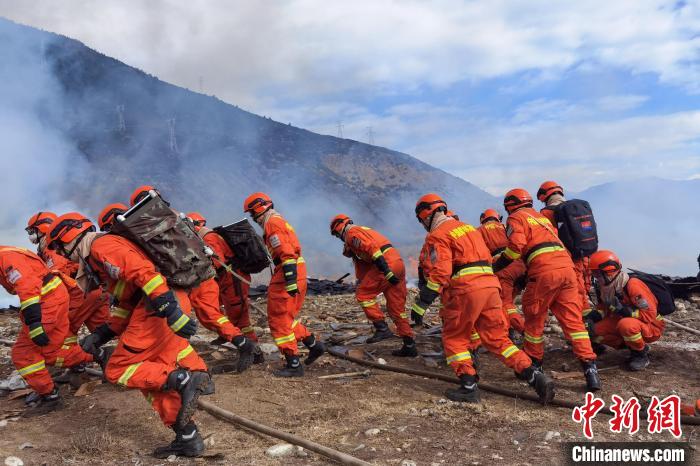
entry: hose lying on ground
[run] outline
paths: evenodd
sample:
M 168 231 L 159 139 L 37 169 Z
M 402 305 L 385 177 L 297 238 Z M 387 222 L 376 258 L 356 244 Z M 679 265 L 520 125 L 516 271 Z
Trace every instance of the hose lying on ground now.
M 440 380 L 456 384 L 460 383 L 458 378 L 429 371 L 388 365 L 362 359 L 350 356 L 335 348 L 327 348 L 328 354 L 338 358 L 347 360 L 357 364 L 382 370 Z M 535 395 L 527 393 L 521 393 L 481 382 L 479 382 L 479 388 L 485 391 L 519 399 L 523 399 L 539 403 L 539 398 Z M 573 401 L 555 399 L 549 404 L 554 406 L 572 409 L 581 405 Z M 682 424 L 691 425 L 700 425 L 700 417 L 682 415 L 681 420 Z M 599 412 L 609 415 L 613 415 L 611 410 L 606 407 Z

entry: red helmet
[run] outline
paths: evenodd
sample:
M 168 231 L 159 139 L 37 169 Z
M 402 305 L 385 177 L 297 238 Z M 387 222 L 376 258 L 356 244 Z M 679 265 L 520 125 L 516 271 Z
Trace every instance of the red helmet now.
M 106 206 L 100 213 L 98 217 L 98 225 L 101 231 L 110 231 L 113 224 L 115 220 L 117 215 L 120 215 L 124 213 L 128 210 L 127 206 L 121 203 L 114 203 Z
M 490 220 L 500 221 L 502 220 L 502 216 L 500 216 L 498 212 L 494 209 L 486 209 L 480 216 L 480 223 L 483 224 Z
M 353 224 L 352 219 L 348 216 L 344 214 L 337 214 L 332 220 L 330 226 L 330 231 L 333 236 L 340 237 L 344 228 L 348 225 Z
M 592 271 L 598 271 L 603 273 L 609 277 L 614 278 L 622 268 L 621 262 L 617 255 L 611 251 L 607 250 L 599 250 L 592 254 L 589 259 L 589 269 Z
M 537 193 L 538 200 L 544 203 L 551 195 L 556 194 L 564 195 L 563 188 L 554 181 L 545 181 L 540 187 Z
M 49 235 L 49 248 L 54 249 L 69 243 L 85 232 L 96 230 L 94 224 L 82 214 L 75 212 L 71 212 L 60 216 L 54 221 L 52 230 Z
M 193 223 L 195 227 L 195 230 L 199 231 L 200 228 L 206 226 L 206 220 L 200 213 L 196 212 L 191 212 L 186 214 L 186 215 Z
M 421 196 L 416 204 L 415 213 L 417 218 L 421 223 L 436 212 L 440 211 L 447 213 L 447 204 L 439 195 L 432 193 Z
M 46 235 L 50 232 L 52 223 L 56 220 L 57 216 L 52 212 L 39 212 L 31 216 L 25 229 L 29 233 L 35 230 L 42 235 Z
M 274 206 L 272 200 L 267 194 L 261 192 L 257 192 L 248 196 L 245 200 L 243 206 L 244 212 L 249 213 L 254 219 L 257 218 Z
M 525 207 L 532 207 L 533 203 L 531 195 L 525 190 L 521 188 L 516 188 L 507 192 L 504 201 L 504 206 L 506 210 L 509 214 L 520 208 Z
M 130 205 L 133 206 L 140 201 L 152 190 L 158 191 L 156 188 L 150 185 L 143 185 L 134 190 L 130 197 Z

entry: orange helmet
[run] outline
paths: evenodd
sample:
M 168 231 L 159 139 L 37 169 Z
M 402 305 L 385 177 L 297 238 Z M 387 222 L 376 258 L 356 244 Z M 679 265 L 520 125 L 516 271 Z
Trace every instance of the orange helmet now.
M 525 190 L 521 188 L 516 188 L 507 192 L 504 201 L 504 206 L 506 210 L 509 214 L 520 208 L 525 207 L 532 207 L 533 203 L 531 195 Z
M 415 211 L 416 216 L 419 222 L 422 223 L 429 217 L 430 217 L 439 211 L 447 213 L 447 204 L 439 195 L 432 193 L 421 196 L 416 204 Z
M 124 213 L 128 210 L 127 206 L 121 203 L 114 203 L 106 206 L 100 213 L 98 217 L 98 225 L 101 231 L 110 231 L 113 224 L 115 220 L 117 215 L 120 215 Z
M 494 209 L 487 209 L 482 213 L 480 215 L 480 223 L 483 224 L 490 220 L 500 221 L 502 220 L 502 216 L 500 216 L 498 212 Z
M 186 214 L 186 215 L 193 223 L 195 227 L 195 230 L 199 231 L 200 228 L 206 226 L 206 220 L 200 213 L 196 212 L 191 212 Z
M 272 200 L 267 194 L 261 192 L 257 192 L 248 196 L 245 200 L 243 206 L 244 212 L 249 213 L 254 219 L 259 217 L 270 209 L 274 207 Z
M 348 225 L 353 224 L 352 219 L 348 216 L 344 214 L 337 214 L 332 220 L 330 224 L 330 231 L 332 235 L 340 238 L 343 230 Z
M 94 224 L 82 214 L 75 212 L 71 212 L 60 216 L 54 221 L 52 230 L 49 235 L 49 249 L 56 249 L 69 243 L 85 232 L 91 232 L 96 230 Z
M 49 233 L 51 229 L 51 224 L 56 220 L 57 216 L 52 212 L 39 212 L 31 216 L 25 229 L 29 235 L 35 230 L 42 235 L 45 235 Z
M 546 181 L 542 183 L 537 193 L 538 200 L 544 203 L 551 195 L 556 194 L 564 195 L 563 188 L 554 181 Z
M 616 254 L 608 250 L 599 250 L 592 254 L 589 259 L 589 268 L 594 274 L 603 278 L 606 283 L 610 283 L 619 273 L 622 269 L 622 263 Z
M 140 201 L 152 190 L 158 191 L 156 188 L 150 185 L 144 185 L 139 187 L 133 191 L 130 197 L 130 205 L 133 206 Z

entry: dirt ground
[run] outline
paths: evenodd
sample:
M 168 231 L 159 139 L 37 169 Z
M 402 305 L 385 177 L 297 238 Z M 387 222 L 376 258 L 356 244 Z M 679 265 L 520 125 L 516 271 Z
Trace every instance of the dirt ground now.
M 289 380 L 272 377 L 271 369 L 280 363 L 278 353 L 270 353 L 266 363 L 241 374 L 225 373 L 215 375 L 216 394 L 205 399 L 237 414 L 342 451 L 369 462 L 382 465 L 563 464 L 562 442 L 582 439 L 581 426 L 572 421 L 569 409 L 540 406 L 532 402 L 482 392 L 482 404 L 476 405 L 449 402 L 444 398 L 445 382 L 371 369 L 367 377 L 328 379 L 318 378 L 330 374 L 361 371 L 367 368 L 328 356 L 307 370 L 306 378 Z M 19 418 L 23 405 L 22 399 L 0 398 L 0 458 L 20 457 L 26 465 L 89 464 L 157 465 L 170 463 L 149 456 L 153 447 L 172 441 L 173 433 L 164 427 L 139 392 L 122 390 L 104 383 L 85 396 L 77 396 L 69 384 L 61 386 L 66 408 L 38 418 Z M 677 393 L 685 403 L 700 399 L 700 338 L 668 326 L 665 337 L 652 347 L 652 363 L 645 373 L 629 373 L 621 367 L 628 353 L 608 351 L 599 361 L 605 389 L 599 395 L 609 404 L 611 395 L 649 397 Z M 441 359 L 425 357 L 408 360 L 392 357 L 390 351 L 400 345 L 399 338 L 368 346 L 360 342 L 371 331 L 352 296 L 309 297 L 301 315 L 314 331 L 354 348 L 367 350 L 373 358 L 383 358 L 390 364 L 452 374 Z M 196 418 L 208 447 L 208 457 L 195 460 L 177 459 L 174 464 L 225 464 L 286 465 L 331 464 L 327 459 L 310 452 L 280 459 L 267 456 L 265 450 L 281 441 L 236 427 L 200 411 Z M 545 370 L 558 372 L 557 398 L 578 401 L 583 398 L 584 382 L 575 359 L 558 332 L 557 325 L 549 326 Z M 530 389 L 490 355 L 482 355 L 481 381 L 528 393 Z M 213 367 L 226 368 L 236 359 L 235 351 L 207 344 L 216 336 L 202 329 L 192 342 Z M 695 302 L 684 301 L 671 319 L 700 329 L 700 298 Z M 631 436 L 611 433 L 607 427 L 608 417 L 600 414 L 594 421 L 595 440 L 626 441 Z M 11 312 L 0 313 L 0 338 L 12 339 L 17 330 L 17 316 Z M 440 340 L 432 335 L 418 338 L 419 351 L 428 355 L 440 351 Z M 0 346 L 0 379 L 12 373 L 8 346 Z M 697 449 L 700 426 L 684 426 L 682 439 Z M 645 422 L 634 440 L 673 440 L 670 434 L 648 434 Z M 265 332 L 261 342 L 271 344 L 270 334 Z M 264 318 L 257 314 L 258 324 L 264 328 Z M 264 309 L 264 300 L 256 304 Z M 432 324 L 439 324 L 433 315 Z

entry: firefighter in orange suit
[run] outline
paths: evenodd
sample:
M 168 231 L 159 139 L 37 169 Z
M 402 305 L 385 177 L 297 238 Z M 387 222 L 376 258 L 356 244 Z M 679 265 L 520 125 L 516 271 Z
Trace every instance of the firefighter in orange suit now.
M 552 225 L 557 229 L 556 213 L 557 207 L 561 205 L 565 201 L 563 188 L 554 181 L 545 181 L 540 187 L 537 194 L 538 200 L 545 204 L 544 208 L 540 210 L 540 213 L 549 219 Z M 573 259 L 579 290 L 579 294 L 582 308 L 582 312 L 584 317 L 590 313 L 592 308 L 588 293 L 591 287 L 591 273 L 588 266 L 589 257 L 581 257 L 583 258 Z
M 630 350 L 630 357 L 627 362 L 629 370 L 636 371 L 644 370 L 649 365 L 649 343 L 659 340 L 662 335 L 665 325 L 663 317 L 658 311 L 658 301 L 648 286 L 639 278 L 631 277 L 623 271 L 621 261 L 611 250 L 600 250 L 590 256 L 590 268 L 595 279 L 596 292 L 599 298 L 598 307 L 587 318 L 593 325 L 589 326 L 594 342 L 619 349 L 626 347 Z
M 571 257 L 559 239 L 550 221 L 532 208 L 532 198 L 526 190 L 517 188 L 507 192 L 504 201 L 504 207 L 509 214 L 507 225 L 508 245 L 494 265 L 495 272 L 502 270 L 515 260 L 522 259 L 527 267 L 528 282 L 522 299 L 523 311 L 525 319 L 524 349 L 537 365 L 541 366 L 544 353 L 544 326 L 550 309 L 556 317 L 582 366 L 589 392 L 600 390 L 600 382 L 595 361 L 596 355 L 592 349 L 590 339 L 583 320 L 577 282 Z
M 42 414 L 58 407 L 60 403 L 59 393 L 46 366 L 71 367 L 93 361 L 93 356 L 85 352 L 77 345 L 68 346 L 63 343 L 69 333 L 69 324 L 68 315 L 69 295 L 60 277 L 50 271 L 40 257 L 25 249 L 6 246 L 0 246 L 0 282 L 7 292 L 18 296 L 20 303 L 20 311 L 21 329 L 12 350 L 11 356 L 13 363 L 20 375 L 38 395 L 27 414 Z
M 356 297 L 364 312 L 375 328 L 375 334 L 368 339 L 366 343 L 374 343 L 394 336 L 387 324 L 376 299 L 379 294 L 383 293 L 387 302 L 387 310 L 396 327 L 398 335 L 403 338 L 403 347 L 392 352 L 393 356 L 414 357 L 418 355 L 415 343 L 413 330 L 410 325 L 405 308 L 407 292 L 405 277 L 405 267 L 398 250 L 392 246 L 388 239 L 376 231 L 364 226 L 355 225 L 348 215 L 340 214 L 332 219 L 330 227 L 331 234 L 344 242 L 343 254 L 353 259 L 355 273 L 359 283 L 356 289 Z
M 46 238 L 57 215 L 51 212 L 39 212 L 30 218 L 26 230 L 31 241 L 37 245 L 37 252 L 51 270 L 60 276 L 69 293 L 70 298 L 69 311 L 70 333 L 65 340 L 64 345 L 72 345 L 77 344 L 77 334 L 84 323 L 90 333 L 109 319 L 110 297 L 99 288 L 87 294 L 78 286 L 74 279 L 79 265 L 61 256 L 54 251 L 47 248 Z
M 435 194 L 426 194 L 418 200 L 415 210 L 418 220 L 428 232 L 420 259 L 426 282 L 420 289 L 419 295 L 412 309 L 418 316 L 422 314 L 439 295 L 443 306 L 439 311 L 443 323 L 442 338 L 447 360 L 460 380 L 459 388 L 447 390 L 446 396 L 453 401 L 479 402 L 479 395 L 477 383 L 478 379 L 469 349 L 470 342 L 469 337 L 474 329 L 478 330 L 483 345 L 535 389 L 543 403 L 547 403 L 554 398 L 554 384 L 543 372 L 533 365 L 529 357 L 512 343 L 507 334 L 507 324 L 502 311 L 499 295 L 499 283 L 492 271 L 490 253 L 480 233 L 473 227 L 446 215 L 447 205 L 441 197 Z
M 50 234 L 49 247 L 57 250 L 61 255 L 79 263 L 78 281 L 85 290 L 103 284 L 114 296 L 119 297 L 119 311 L 122 331 L 116 348 L 109 358 L 105 371 L 106 380 L 124 387 L 140 389 L 160 416 L 165 425 L 173 428 L 177 436 L 170 445 L 156 449 L 154 454 L 161 458 L 171 455 L 200 456 L 204 450 L 203 440 L 191 418 L 196 408 L 199 395 L 206 390 L 214 391 L 205 364 L 187 340 L 196 332 L 196 323 L 189 318 L 190 304 L 185 290 L 171 290 L 163 277 L 141 249 L 121 236 L 96 233 L 94 225 L 80 213 L 68 213 L 57 218 Z M 102 350 L 101 346 L 113 338 L 116 325 L 112 321 L 99 327 L 81 342 L 82 348 L 94 354 Z
M 305 261 L 301 255 L 301 247 L 293 227 L 279 214 L 275 210 L 271 199 L 266 193 L 256 192 L 246 198 L 243 207 L 244 212 L 249 213 L 255 222 L 263 228 L 265 243 L 273 259 L 275 267 L 268 289 L 267 313 L 270 330 L 276 344 L 285 357 L 286 363 L 285 367 L 274 372 L 277 377 L 302 377 L 305 371 L 299 360 L 297 341 L 301 340 L 310 351 L 304 363 L 311 364 L 325 352 L 323 342 L 317 339 L 297 318 L 304 301 L 307 286 Z
M 524 317 L 518 310 L 514 302 L 515 298 L 522 290 L 520 283 L 525 280 L 526 268 L 522 260 L 516 260 L 507 267 L 497 273 L 501 287 L 501 298 L 503 305 L 503 311 L 512 329 L 522 333 L 524 329 Z M 480 216 L 480 225 L 479 230 L 492 256 L 493 260 L 497 260 L 500 255 L 506 248 L 508 241 L 505 228 L 501 222 L 502 218 L 495 209 L 486 209 Z

